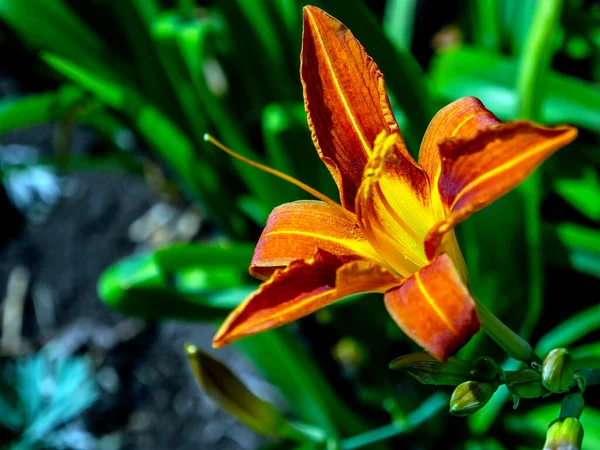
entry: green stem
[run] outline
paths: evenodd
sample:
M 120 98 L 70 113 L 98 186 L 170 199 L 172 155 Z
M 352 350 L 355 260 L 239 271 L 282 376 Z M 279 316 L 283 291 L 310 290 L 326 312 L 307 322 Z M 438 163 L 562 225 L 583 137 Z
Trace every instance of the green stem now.
M 533 350 L 530 344 L 513 331 L 501 321 L 481 303 L 477 301 L 477 311 L 483 330 L 501 347 L 505 350 L 507 354 L 513 358 L 527 363 L 534 362 L 542 363 L 542 361 Z
M 600 369 L 583 369 L 578 371 L 578 373 L 582 375 L 585 379 L 586 383 L 586 387 L 597 385 L 600 385 Z
M 372 444 L 386 440 L 401 434 L 407 433 L 439 412 L 443 407 L 447 406 L 448 398 L 445 394 L 438 392 L 427 399 L 414 411 L 410 413 L 407 419 L 401 422 L 395 422 L 343 440 L 340 444 L 340 450 L 352 450 L 365 447 Z
M 280 436 L 299 441 L 311 444 L 317 444 L 326 442 L 327 438 L 327 435 L 324 429 L 304 422 L 294 421 L 290 421 L 285 423 L 284 427 L 281 432 Z
M 517 82 L 517 89 L 520 101 L 519 108 L 519 116 L 524 119 L 534 119 L 540 116 L 546 75 L 549 70 L 552 56 L 552 36 L 559 22 L 563 0 L 545 0 L 536 3 L 536 7 L 533 19 L 520 60 Z M 540 175 L 535 173 L 522 185 L 521 189 L 525 196 L 525 207 L 526 233 L 528 245 L 528 257 L 530 270 L 529 277 L 529 304 L 522 334 L 526 336 L 530 335 L 538 321 L 542 311 L 543 261 L 542 257 L 540 205 L 542 188 Z
M 571 417 L 579 419 L 583 411 L 584 407 L 584 400 L 581 394 L 569 394 L 563 398 L 561 405 L 560 414 L 560 418 Z

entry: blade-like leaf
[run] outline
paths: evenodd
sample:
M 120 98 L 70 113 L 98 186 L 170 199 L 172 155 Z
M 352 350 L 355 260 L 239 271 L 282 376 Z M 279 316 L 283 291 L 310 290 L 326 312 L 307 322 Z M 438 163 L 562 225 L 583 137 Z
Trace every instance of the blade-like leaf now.
M 73 114 L 75 107 L 84 107 L 91 102 L 91 98 L 82 90 L 74 86 L 67 85 L 54 92 L 46 92 L 25 97 L 13 98 L 5 98 L 0 101 L 0 134 L 6 133 L 15 130 L 40 124 L 59 119 L 68 114 Z
M 510 119 L 516 117 L 517 107 L 516 79 L 517 61 L 511 58 L 469 47 L 463 47 L 440 53 L 433 58 L 430 74 L 436 93 L 448 101 L 469 95 L 478 96 L 486 106 L 502 119 Z M 568 123 L 595 131 L 600 131 L 600 110 L 597 106 L 600 102 L 600 89 L 592 83 L 555 72 L 550 72 L 545 81 L 544 98 L 542 102 L 540 120 L 545 123 Z M 469 66 L 469 70 L 463 69 Z

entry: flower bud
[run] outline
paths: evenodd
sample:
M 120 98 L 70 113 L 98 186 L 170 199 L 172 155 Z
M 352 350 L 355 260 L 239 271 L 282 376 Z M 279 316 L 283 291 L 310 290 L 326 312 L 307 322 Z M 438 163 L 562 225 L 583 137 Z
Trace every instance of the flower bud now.
M 498 376 L 499 370 L 498 366 L 493 359 L 484 356 L 476 359 L 472 366 L 471 373 L 471 378 L 476 380 L 489 381 L 494 380 Z
M 250 428 L 260 434 L 269 435 L 278 435 L 282 433 L 287 423 L 283 417 L 275 407 L 254 395 L 227 366 L 203 352 L 194 345 L 186 344 L 186 352 L 193 372 L 202 389 L 216 404 Z
M 542 383 L 551 393 L 559 393 L 567 390 L 573 380 L 574 374 L 574 369 L 571 363 L 571 357 L 567 350 L 563 348 L 559 348 L 551 351 L 544 360 L 542 368 Z
M 542 450 L 580 450 L 582 445 L 584 431 L 582 426 L 578 419 L 571 417 L 565 417 L 554 420 L 550 425 L 548 429 L 545 444 Z
M 517 371 L 507 371 L 505 374 L 505 382 L 509 392 L 515 396 L 515 397 L 528 399 L 537 398 L 546 393 L 541 381 L 541 375 L 536 371 L 532 369 L 524 369 Z
M 496 381 L 488 382 L 468 381 L 457 386 L 452 395 L 450 402 L 450 414 L 457 416 L 468 416 L 483 408 L 492 397 L 500 384 Z

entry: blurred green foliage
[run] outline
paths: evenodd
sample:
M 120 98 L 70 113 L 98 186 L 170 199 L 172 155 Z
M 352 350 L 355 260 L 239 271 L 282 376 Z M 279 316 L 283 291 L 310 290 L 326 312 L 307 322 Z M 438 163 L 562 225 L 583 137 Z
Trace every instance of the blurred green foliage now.
M 39 71 L 58 80 L 57 89 L 24 97 L 0 99 L 0 133 L 49 121 L 90 126 L 112 146 L 112 157 L 130 152 L 120 138 L 125 130 L 132 130 L 145 152 L 161 162 L 189 199 L 202 205 L 226 237 L 223 241 L 170 247 L 119 262 L 105 272 L 98 285 L 101 299 L 121 312 L 149 319 L 167 318 L 217 323 L 257 285 L 246 274 L 254 242 L 272 207 L 307 196 L 296 188 L 229 158 L 201 139 L 208 131 L 240 154 L 289 174 L 334 197 L 333 182 L 314 151 L 304 114 L 298 73 L 302 0 L 215 0 L 211 2 L 142 0 L 0 0 L 0 15 L 9 43 L 37 58 Z M 397 117 L 413 154 L 430 119 L 439 107 L 464 95 L 474 95 L 503 120 L 526 117 L 548 124 L 569 123 L 581 128 L 578 140 L 548 161 L 527 184 L 469 219 L 457 229 L 476 296 L 509 325 L 533 342 L 542 356 L 554 347 L 575 345 L 573 356 L 596 362 L 600 359 L 597 298 L 600 274 L 600 147 L 600 5 L 585 1 L 480 0 L 447 3 L 440 12 L 444 21 L 428 21 L 427 7 L 440 8 L 441 2 L 388 0 L 384 2 L 317 0 L 313 1 L 349 26 L 383 71 Z M 522 405 L 518 413 L 510 412 L 507 392 L 501 388 L 487 406 L 466 421 L 453 418 L 428 422 L 440 409 L 431 389 L 386 369 L 390 360 L 415 348 L 390 321 L 379 301 L 343 302 L 300 322 L 301 340 L 291 327 L 248 338 L 236 344 L 281 391 L 295 417 L 322 428 L 342 448 L 351 449 L 410 433 L 403 446 L 478 449 L 514 448 L 516 438 L 524 448 L 540 448 L 548 423 L 558 415 L 558 405 Z M 484 335 L 479 335 L 458 354 L 465 360 L 486 354 L 501 361 L 502 353 Z M 586 407 L 582 422 L 586 431 L 584 448 L 597 448 L 599 440 L 596 409 Z M 555 24 L 543 18 L 548 2 L 555 8 Z M 338 352 L 341 341 L 352 352 Z M 515 361 L 506 361 L 505 368 L 515 368 Z

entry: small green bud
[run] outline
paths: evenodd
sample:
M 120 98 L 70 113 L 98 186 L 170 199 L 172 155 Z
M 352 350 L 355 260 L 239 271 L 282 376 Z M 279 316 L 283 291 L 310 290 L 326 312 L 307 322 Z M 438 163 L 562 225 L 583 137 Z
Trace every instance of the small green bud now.
M 559 348 L 551 351 L 544 360 L 542 368 L 542 383 L 551 393 L 559 393 L 568 390 L 574 376 L 574 369 L 571 363 L 571 357 L 567 350 L 563 348 Z
M 483 408 L 492 397 L 499 386 L 499 381 L 486 382 L 472 381 L 468 381 L 457 386 L 452 395 L 450 402 L 450 414 L 457 416 L 468 416 Z
M 499 370 L 498 366 L 493 359 L 485 356 L 476 359 L 472 366 L 471 373 L 471 378 L 477 380 L 485 381 L 489 381 L 493 380 L 498 377 Z
M 581 450 L 584 432 L 581 424 L 578 419 L 571 417 L 555 419 L 550 425 L 548 429 L 545 444 L 543 450 Z
M 540 397 L 546 393 L 541 381 L 541 375 L 536 371 L 532 369 L 523 369 L 518 371 L 509 371 L 505 372 L 505 383 L 510 393 L 519 398 L 531 399 Z

